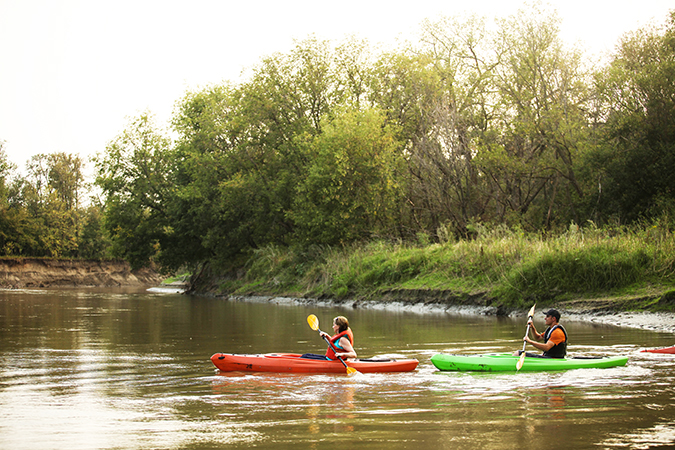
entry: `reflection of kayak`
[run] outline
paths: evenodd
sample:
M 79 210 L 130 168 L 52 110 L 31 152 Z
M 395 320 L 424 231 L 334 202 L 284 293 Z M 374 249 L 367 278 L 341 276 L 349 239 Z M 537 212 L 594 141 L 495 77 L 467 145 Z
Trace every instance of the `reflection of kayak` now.
M 235 371 L 289 373 L 347 373 L 344 366 L 339 360 L 326 360 L 302 358 L 300 354 L 283 353 L 273 354 L 234 354 L 216 353 L 210 359 L 219 370 L 226 372 Z M 417 359 L 357 359 L 345 361 L 347 365 L 363 373 L 388 372 L 406 372 L 415 370 L 418 364 Z
M 519 357 L 508 353 L 498 354 L 466 355 L 435 354 L 431 358 L 431 362 L 439 369 L 445 371 L 473 371 L 496 372 L 516 371 L 516 367 Z M 582 368 L 605 368 L 625 365 L 628 357 L 618 356 L 613 357 L 589 357 L 555 358 L 526 357 L 520 371 L 543 371 L 566 370 Z
M 645 349 L 641 352 L 658 353 L 671 354 L 675 354 L 675 346 L 674 346 L 669 347 L 656 349 Z

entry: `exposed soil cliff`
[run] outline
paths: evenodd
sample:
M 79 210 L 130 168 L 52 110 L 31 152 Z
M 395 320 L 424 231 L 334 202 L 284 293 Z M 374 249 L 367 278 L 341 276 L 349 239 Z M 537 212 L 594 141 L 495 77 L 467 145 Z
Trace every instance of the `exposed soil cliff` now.
M 0 288 L 63 287 L 95 287 L 148 286 L 159 285 L 162 280 L 159 274 L 150 269 L 131 270 L 129 264 L 123 261 L 67 260 L 27 258 L 15 258 L 13 259 L 0 259 Z

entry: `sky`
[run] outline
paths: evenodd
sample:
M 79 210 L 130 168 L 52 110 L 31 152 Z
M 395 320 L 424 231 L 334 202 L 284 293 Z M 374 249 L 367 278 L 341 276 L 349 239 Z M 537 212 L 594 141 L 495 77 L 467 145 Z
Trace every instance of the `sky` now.
M 123 131 L 131 118 L 147 111 L 154 115 L 159 125 L 167 127 L 175 105 L 187 92 L 228 81 L 236 83 L 245 79 L 246 73 L 266 56 L 291 51 L 295 42 L 311 36 L 338 42 L 352 35 L 369 40 L 372 45 L 394 46 L 398 40 L 414 40 L 424 19 L 436 20 L 440 17 L 474 13 L 488 18 L 509 16 L 525 5 L 521 0 L 473 0 L 469 2 L 430 0 L 401 1 L 347 0 L 332 2 L 297 0 L 194 0 L 188 1 L 162 0 L 0 0 L 0 141 L 4 141 L 8 159 L 21 169 L 30 157 L 37 154 L 60 152 L 79 155 L 84 160 L 104 150 L 107 144 Z M 582 46 L 592 55 L 604 54 L 612 50 L 623 34 L 653 23 L 662 25 L 675 5 L 674 0 L 564 0 L 551 0 L 543 4 L 557 11 L 562 20 L 561 35 L 566 42 Z

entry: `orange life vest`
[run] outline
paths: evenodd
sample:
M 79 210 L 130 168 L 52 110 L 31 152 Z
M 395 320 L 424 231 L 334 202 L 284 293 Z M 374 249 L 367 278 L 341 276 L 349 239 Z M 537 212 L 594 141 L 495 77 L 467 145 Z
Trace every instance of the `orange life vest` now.
M 342 337 L 347 337 L 351 344 L 354 345 L 354 337 L 351 329 L 349 327 L 347 330 L 336 335 L 331 337 L 329 340 L 332 345 L 329 346 L 326 353 L 326 357 L 333 360 L 337 359 L 336 353 L 333 347 L 335 347 L 340 350 L 345 350 L 340 346 L 339 342 Z

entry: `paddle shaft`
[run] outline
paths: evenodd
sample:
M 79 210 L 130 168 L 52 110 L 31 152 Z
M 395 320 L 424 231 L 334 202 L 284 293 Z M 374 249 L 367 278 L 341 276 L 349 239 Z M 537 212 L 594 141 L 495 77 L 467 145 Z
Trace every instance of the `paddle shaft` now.
M 523 349 L 521 353 L 520 357 L 516 365 L 516 370 L 519 371 L 523 366 L 526 354 L 525 352 L 527 341 L 524 341 L 523 345 Z M 533 319 L 536 303 L 534 304 L 530 310 L 528 314 L 528 320 L 526 329 L 525 338 L 527 338 L 529 334 L 530 325 L 530 321 Z
M 533 319 L 536 302 L 531 308 L 528 314 L 528 320 L 526 330 L 525 337 L 528 337 L 530 328 L 530 321 Z M 527 342 L 524 342 L 523 347 L 523 352 L 524 354 L 526 348 Z
M 530 327 L 529 318 L 528 319 L 528 324 L 527 324 L 525 336 L 527 336 L 529 335 L 529 331 Z M 522 353 L 523 351 L 524 353 L 526 348 L 527 342 L 524 342 L 523 347 Z M 531 319 L 531 316 L 530 317 Z

